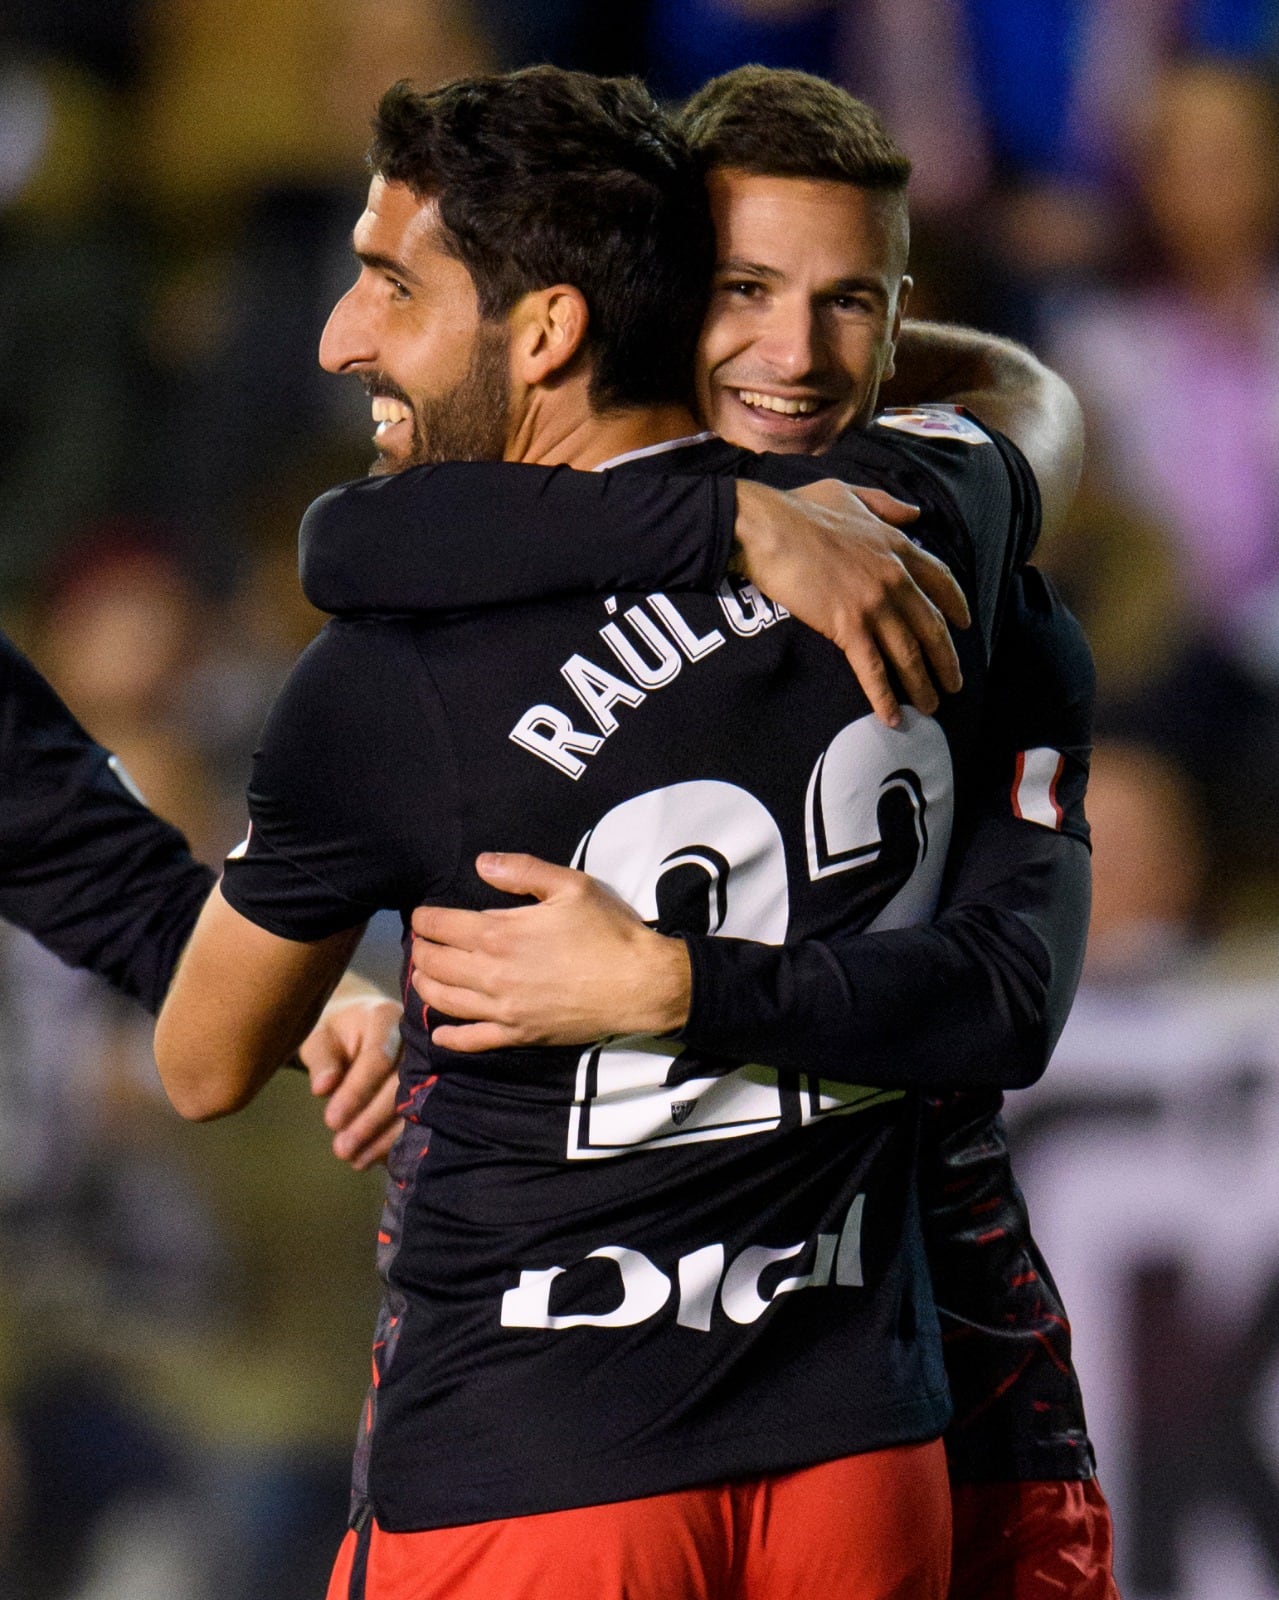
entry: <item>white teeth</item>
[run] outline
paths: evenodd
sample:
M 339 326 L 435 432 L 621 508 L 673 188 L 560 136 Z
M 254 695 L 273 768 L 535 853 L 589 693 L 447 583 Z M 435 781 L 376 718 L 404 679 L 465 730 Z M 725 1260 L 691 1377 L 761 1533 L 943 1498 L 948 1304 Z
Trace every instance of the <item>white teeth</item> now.
M 817 398 L 787 399 L 761 392 L 740 390 L 737 394 L 740 401 L 747 405 L 789 416 L 808 415 L 817 410 L 821 403 Z
M 371 401 L 372 420 L 378 424 L 377 434 L 399 422 L 408 420 L 410 415 L 408 408 L 398 401 L 382 396 L 372 396 Z

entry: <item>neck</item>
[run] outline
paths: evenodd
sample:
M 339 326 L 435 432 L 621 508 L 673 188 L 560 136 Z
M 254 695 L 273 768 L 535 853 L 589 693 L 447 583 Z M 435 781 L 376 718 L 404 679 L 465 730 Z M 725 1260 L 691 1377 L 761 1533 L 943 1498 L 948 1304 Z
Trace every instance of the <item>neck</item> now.
M 556 388 L 532 393 L 508 440 L 504 459 L 542 465 L 565 465 L 585 471 L 622 454 L 701 431 L 689 407 L 677 404 L 628 408 L 600 413 L 590 409 L 584 385 L 568 383 Z

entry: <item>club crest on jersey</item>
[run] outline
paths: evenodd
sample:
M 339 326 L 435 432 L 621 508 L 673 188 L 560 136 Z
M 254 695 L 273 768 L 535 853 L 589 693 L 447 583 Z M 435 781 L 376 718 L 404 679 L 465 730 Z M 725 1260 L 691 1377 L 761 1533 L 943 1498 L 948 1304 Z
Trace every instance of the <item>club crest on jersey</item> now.
M 922 406 L 910 408 L 891 408 L 877 415 L 873 422 L 879 426 L 927 438 L 949 438 L 971 445 L 988 445 L 992 443 L 990 437 L 958 407 Z

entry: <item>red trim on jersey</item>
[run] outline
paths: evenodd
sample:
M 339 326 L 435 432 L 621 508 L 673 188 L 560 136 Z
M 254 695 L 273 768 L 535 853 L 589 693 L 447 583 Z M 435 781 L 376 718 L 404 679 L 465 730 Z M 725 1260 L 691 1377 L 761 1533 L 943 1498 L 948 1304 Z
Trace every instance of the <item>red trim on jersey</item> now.
M 1058 786 L 1064 771 L 1065 763 L 1065 756 L 1059 755 L 1055 771 L 1049 786 L 1048 798 L 1055 814 L 1057 831 L 1061 831 L 1064 820 L 1064 813 L 1057 797 Z
M 1049 826 L 1042 817 L 1028 816 L 1021 805 L 1022 786 L 1026 781 L 1027 755 L 1050 752 L 1051 747 L 1036 747 L 1034 751 L 1018 751 L 1015 757 L 1013 779 L 1010 794 L 1011 809 L 1015 818 L 1035 822 L 1042 826 Z M 1033 805 L 1041 793 L 1052 810 L 1054 831 L 1062 831 L 1064 820 L 1064 811 L 1058 799 L 1058 787 L 1065 769 L 1065 756 L 1055 751 L 1057 757 L 1052 776 L 1044 789 L 1029 797 Z
M 1021 809 L 1019 797 L 1020 789 L 1024 774 L 1026 751 L 1018 751 L 1015 758 L 1014 771 L 1010 797 L 1011 805 L 1014 816 L 1019 820 L 1025 820 Z

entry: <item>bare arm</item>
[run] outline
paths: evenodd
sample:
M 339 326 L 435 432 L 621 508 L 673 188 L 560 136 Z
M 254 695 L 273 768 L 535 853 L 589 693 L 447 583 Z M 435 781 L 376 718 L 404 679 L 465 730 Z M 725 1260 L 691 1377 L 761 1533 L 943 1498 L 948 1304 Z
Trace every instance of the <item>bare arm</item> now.
M 895 356 L 896 374 L 880 392 L 883 407 L 932 403 L 963 404 L 983 422 L 1010 437 L 1027 459 L 1038 483 L 1042 505 L 1044 534 L 1051 535 L 1064 520 L 1077 488 L 1082 464 L 1084 432 L 1081 408 L 1068 384 L 1024 347 L 1013 342 L 959 326 L 908 320 L 904 325 Z
M 227 1114 L 247 1104 L 307 1036 L 363 933 L 360 926 L 308 944 L 274 936 L 232 909 L 216 886 L 200 915 L 159 1015 L 155 1041 L 156 1060 L 165 1089 L 176 1109 L 190 1120 L 204 1120 Z

